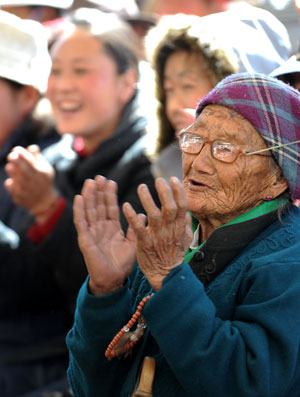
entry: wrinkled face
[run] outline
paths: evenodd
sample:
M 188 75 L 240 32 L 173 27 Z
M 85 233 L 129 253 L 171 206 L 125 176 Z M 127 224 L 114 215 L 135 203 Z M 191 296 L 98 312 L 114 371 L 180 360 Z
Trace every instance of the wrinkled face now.
M 201 152 L 197 155 L 183 153 L 183 160 L 184 186 L 187 194 L 189 209 L 198 220 L 211 218 L 222 219 L 225 223 L 259 204 L 270 192 L 270 187 L 275 177 L 275 170 L 279 169 L 271 163 L 270 157 L 258 155 L 247 156 L 241 155 L 231 164 L 222 162 L 213 158 L 211 154 L 211 144 L 205 144 Z M 250 123 L 236 112 L 228 108 L 218 105 L 209 105 L 203 109 L 191 128 L 191 132 L 208 140 L 219 140 L 231 143 L 242 149 L 250 151 L 258 150 L 266 147 L 264 140 Z M 264 154 L 271 155 L 268 151 Z
M 194 115 L 197 104 L 201 98 L 208 94 L 213 87 L 212 83 L 205 69 L 203 62 L 200 57 L 195 54 L 190 54 L 185 51 L 179 51 L 169 56 L 166 62 L 164 72 L 164 89 L 166 97 L 166 113 L 169 120 L 176 132 L 177 132 L 191 124 L 194 120 Z
M 114 130 L 118 122 L 125 103 L 124 91 L 126 88 L 124 82 L 124 76 L 118 74 L 116 64 L 112 58 L 106 54 L 101 43 L 87 32 L 82 29 L 76 29 L 73 33 L 66 37 L 61 38 L 53 47 L 51 53 L 53 64 L 48 83 L 47 95 L 51 103 L 59 132 L 63 134 L 68 133 L 82 136 L 88 146 L 95 146 L 110 135 Z

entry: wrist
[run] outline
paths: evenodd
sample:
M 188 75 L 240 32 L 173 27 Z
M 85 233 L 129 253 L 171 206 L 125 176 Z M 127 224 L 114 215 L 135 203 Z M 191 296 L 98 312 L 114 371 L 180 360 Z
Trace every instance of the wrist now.
M 38 208 L 30 211 L 33 216 L 35 217 L 35 221 L 38 223 L 44 223 L 47 219 L 51 217 L 51 216 L 54 212 L 55 211 L 59 201 L 59 196 L 57 195 L 50 201 L 45 205 L 41 206 Z
M 97 285 L 92 281 L 94 280 L 89 279 L 88 284 L 88 290 L 92 295 L 99 296 L 103 296 L 116 291 L 120 289 L 124 286 L 124 282 L 122 283 L 104 287 Z

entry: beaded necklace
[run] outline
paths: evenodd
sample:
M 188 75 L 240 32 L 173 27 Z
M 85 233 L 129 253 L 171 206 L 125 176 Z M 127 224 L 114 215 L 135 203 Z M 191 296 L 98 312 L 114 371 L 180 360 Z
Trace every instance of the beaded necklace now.
M 132 349 L 135 344 L 141 339 L 145 331 L 146 325 L 145 321 L 142 315 L 142 310 L 145 304 L 150 298 L 154 294 L 149 294 L 141 300 L 137 307 L 136 311 L 126 325 L 117 333 L 108 346 L 105 352 L 105 355 L 108 360 L 127 352 Z M 134 331 L 130 331 L 130 330 L 137 321 L 136 327 Z

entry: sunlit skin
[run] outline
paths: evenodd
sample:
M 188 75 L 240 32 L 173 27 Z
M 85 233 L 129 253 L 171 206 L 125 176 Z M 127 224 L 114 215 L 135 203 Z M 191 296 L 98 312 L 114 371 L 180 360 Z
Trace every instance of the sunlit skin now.
M 199 155 L 182 154 L 184 178 L 183 182 L 188 201 L 188 208 L 201 223 L 202 237 L 203 242 L 218 227 L 260 204 L 268 194 L 275 197 L 287 189 L 286 181 L 280 177 L 280 170 L 269 157 L 259 155 L 247 156 L 240 155 L 234 163 L 228 164 L 215 159 L 211 155 L 211 146 L 206 143 Z M 216 139 L 232 143 L 241 148 L 250 151 L 258 150 L 267 147 L 263 139 L 251 124 L 236 112 L 228 108 L 218 105 L 208 105 L 200 114 L 190 129 L 194 133 L 205 139 L 212 140 Z
M 47 96 L 51 103 L 57 127 L 61 134 L 69 133 L 74 135 L 83 137 L 86 149 L 94 150 L 103 140 L 108 138 L 115 129 L 119 121 L 123 108 L 135 92 L 136 74 L 131 70 L 122 75 L 118 74 L 116 63 L 105 51 L 101 42 L 83 29 L 77 29 L 64 37 L 55 44 L 51 51 L 51 55 L 53 64 L 48 83 Z
M 193 53 L 190 54 L 184 51 L 179 51 L 169 56 L 166 62 L 164 70 L 164 90 L 166 98 L 166 113 L 169 120 L 176 132 L 178 132 L 189 125 L 194 121 L 195 109 L 199 100 L 207 94 L 214 87 L 205 69 L 204 62 L 200 57 Z

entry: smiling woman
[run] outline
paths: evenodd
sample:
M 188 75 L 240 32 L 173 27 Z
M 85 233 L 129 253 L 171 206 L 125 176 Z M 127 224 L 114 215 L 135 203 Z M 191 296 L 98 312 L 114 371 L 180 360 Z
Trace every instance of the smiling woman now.
M 51 103 L 59 132 L 63 134 L 68 133 L 82 137 L 86 151 L 93 151 L 103 141 L 112 135 L 118 124 L 125 106 L 135 94 L 135 87 L 138 77 L 137 67 L 138 55 L 133 50 L 136 39 L 132 31 L 118 21 L 113 15 L 108 15 L 118 27 L 111 34 L 102 27 L 103 33 L 94 34 L 91 29 L 79 27 L 66 32 L 52 45 L 51 53 L 53 64 L 48 83 L 47 95 Z
M 78 246 L 76 231 L 74 227 L 72 207 L 74 196 L 80 192 L 86 179 L 92 179 L 99 174 L 115 179 L 118 183 L 117 205 L 121 205 L 128 200 L 138 212 L 144 212 L 136 191 L 139 183 L 146 183 L 156 197 L 153 178 L 150 167 L 150 162 L 145 154 L 145 131 L 146 121 L 140 114 L 137 102 L 138 60 L 138 41 L 132 30 L 114 16 L 105 14 L 92 8 L 81 13 L 78 9 L 66 25 L 66 29 L 51 47 L 52 68 L 48 83 L 47 95 L 51 103 L 57 129 L 62 136 L 59 142 L 41 153 L 36 145 L 25 148 L 14 147 L 8 156 L 6 187 L 16 203 L 27 210 L 25 215 L 19 223 L 24 227 L 21 231 L 21 241 L 24 257 L 29 256 L 38 267 L 30 269 L 33 275 L 37 273 L 42 280 L 48 280 L 42 285 L 48 301 L 55 296 L 59 308 L 63 315 L 62 325 L 59 329 L 60 345 L 60 356 L 63 361 L 63 373 L 66 380 L 66 363 L 68 355 L 64 340 L 73 312 L 78 291 L 87 274 L 85 265 Z M 125 232 L 128 225 L 126 218 L 122 215 L 122 227 Z M 33 291 L 42 286 L 34 282 Z

